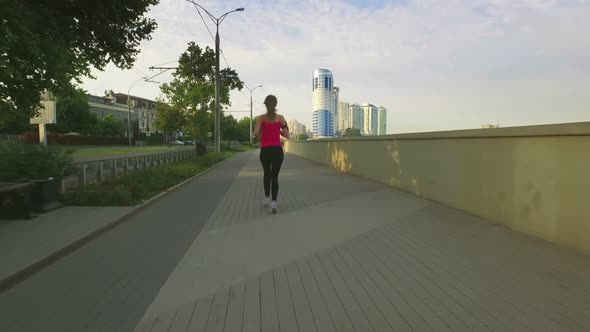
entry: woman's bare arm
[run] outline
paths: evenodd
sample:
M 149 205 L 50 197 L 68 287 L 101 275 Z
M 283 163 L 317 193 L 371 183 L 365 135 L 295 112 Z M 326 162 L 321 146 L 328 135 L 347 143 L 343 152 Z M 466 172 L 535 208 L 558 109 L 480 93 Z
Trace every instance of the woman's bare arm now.
M 262 116 L 258 116 L 260 117 L 257 117 L 255 127 L 253 131 L 253 135 L 259 139 L 260 139 L 260 130 L 261 128 Z
M 289 129 L 284 117 L 282 115 L 281 118 L 281 135 L 287 139 L 289 139 Z

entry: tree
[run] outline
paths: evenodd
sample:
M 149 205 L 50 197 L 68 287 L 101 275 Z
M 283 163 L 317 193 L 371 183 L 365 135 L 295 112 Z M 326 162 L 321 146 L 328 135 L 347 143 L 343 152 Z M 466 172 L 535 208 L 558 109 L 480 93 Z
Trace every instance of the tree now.
M 111 136 L 121 136 L 124 130 L 124 126 L 122 122 L 116 119 L 110 114 L 104 117 L 98 121 L 97 130 L 98 135 Z
M 162 84 L 161 89 L 168 104 L 186 117 L 185 129 L 189 135 L 202 142 L 206 140 L 208 132 L 213 132 L 213 118 L 215 91 L 215 77 L 214 73 L 215 57 L 215 51 L 208 47 L 204 49 L 190 41 L 186 51 L 180 55 L 178 68 L 173 75 L 173 82 Z M 236 89 L 241 90 L 244 84 L 239 78 L 237 72 L 229 67 L 220 71 L 220 103 L 222 107 L 230 105 L 230 91 Z
M 98 121 L 96 115 L 96 114 L 90 112 L 90 108 L 87 101 L 86 91 L 78 88 L 72 88 L 61 95 L 56 97 L 57 101 L 56 106 L 57 118 L 57 122 L 48 126 L 48 131 L 53 132 L 62 133 L 75 132 L 86 135 L 95 133 Z
M 359 128 L 347 128 L 343 134 L 344 137 L 347 137 L 362 136 Z
M 182 130 L 187 122 L 186 114 L 182 110 L 167 103 L 162 100 L 158 100 L 156 112 L 156 120 L 154 123 L 154 127 L 159 130 L 166 133 L 174 133 Z
M 302 140 L 307 140 L 309 138 L 308 135 L 304 134 L 300 134 L 297 136 L 297 140 L 304 141 Z
M 139 47 L 142 40 L 148 39 L 157 26 L 154 20 L 144 16 L 150 6 L 157 4 L 160 0 L 89 1 L 52 0 L 3 0 L 0 5 L 0 126 L 5 125 L 5 120 L 13 120 L 24 114 L 27 119 L 37 112 L 41 93 L 45 88 L 58 95 L 71 88 L 72 82 L 79 82 L 83 76 L 91 76 L 91 68 L 103 70 L 108 63 L 113 63 L 120 68 L 131 68 L 139 51 Z

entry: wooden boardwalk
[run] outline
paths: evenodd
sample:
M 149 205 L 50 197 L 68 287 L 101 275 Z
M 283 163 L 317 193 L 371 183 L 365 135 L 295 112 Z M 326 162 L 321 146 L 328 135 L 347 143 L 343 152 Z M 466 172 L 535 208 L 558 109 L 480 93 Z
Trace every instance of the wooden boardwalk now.
M 487 222 L 479 218 L 430 202 L 422 202 L 422 207 L 411 213 L 398 216 L 371 207 L 366 209 L 366 218 L 382 218 L 386 221 L 381 225 L 337 244 L 291 260 L 257 275 L 214 290 L 191 301 L 143 320 L 135 331 L 448 331 L 590 331 L 590 258 Z M 341 175 L 327 168 L 289 155 L 281 181 L 281 213 L 295 215 L 316 205 L 330 204 L 318 218 L 339 218 L 339 201 L 350 203 L 348 197 L 385 188 L 379 185 L 353 177 Z M 254 154 L 241 172 L 207 225 L 207 231 L 219 231 L 241 224 L 242 228 L 268 217 L 256 202 L 261 202 L 260 174 Z M 361 210 L 368 206 L 360 197 L 356 208 Z M 404 196 L 391 190 L 393 198 Z M 341 186 L 329 187 L 337 181 Z

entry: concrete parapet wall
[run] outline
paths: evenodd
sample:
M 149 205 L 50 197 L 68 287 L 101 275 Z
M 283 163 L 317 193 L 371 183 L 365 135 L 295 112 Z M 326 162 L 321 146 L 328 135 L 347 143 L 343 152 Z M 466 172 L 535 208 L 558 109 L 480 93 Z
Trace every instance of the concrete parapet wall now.
M 408 134 L 371 137 L 331 139 L 286 143 L 286 151 L 333 167 L 344 172 L 375 180 L 425 198 L 458 208 L 519 231 L 562 245 L 590 253 L 590 123 L 580 123 Z

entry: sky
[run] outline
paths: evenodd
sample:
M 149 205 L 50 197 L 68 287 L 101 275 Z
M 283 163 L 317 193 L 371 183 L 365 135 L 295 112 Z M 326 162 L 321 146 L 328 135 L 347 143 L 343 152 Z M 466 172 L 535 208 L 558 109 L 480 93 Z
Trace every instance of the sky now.
M 246 11 L 230 14 L 220 27 L 221 47 L 227 61 L 221 59 L 221 67 L 229 65 L 249 87 L 263 85 L 253 93 L 255 115 L 265 112 L 262 102 L 267 94 L 275 94 L 279 101 L 278 110 L 288 119 L 295 119 L 311 127 L 312 111 L 312 73 L 317 68 L 329 68 L 334 76 L 334 85 L 340 87 L 340 100 L 352 103 L 370 103 L 388 108 L 387 130 L 388 134 L 474 128 L 489 123 L 503 127 L 555 123 L 590 121 L 590 0 L 333 0 L 327 1 L 299 0 L 226 0 L 197 2 L 216 16 L 242 6 Z M 90 93 L 101 95 L 107 90 L 126 93 L 132 82 L 143 76 L 157 73 L 148 67 L 175 61 L 191 40 L 202 46 L 214 46 L 214 41 L 193 5 L 183 0 L 161 0 L 147 15 L 159 23 L 151 41 L 142 42 L 141 51 L 132 70 L 121 70 L 110 64 L 103 72 L 93 71 L 94 79 L 84 79 L 82 87 Z M 237 118 L 248 116 L 250 93 L 245 89 L 232 92 L 230 112 Z M 131 94 L 153 99 L 160 96 L 159 84 L 139 82 L 132 87 Z M 156 79 L 159 83 L 169 82 L 172 75 L 165 73 Z

